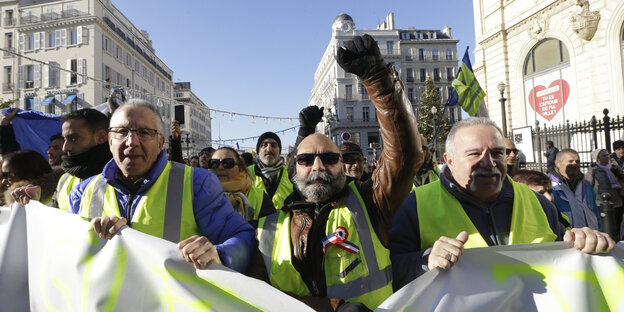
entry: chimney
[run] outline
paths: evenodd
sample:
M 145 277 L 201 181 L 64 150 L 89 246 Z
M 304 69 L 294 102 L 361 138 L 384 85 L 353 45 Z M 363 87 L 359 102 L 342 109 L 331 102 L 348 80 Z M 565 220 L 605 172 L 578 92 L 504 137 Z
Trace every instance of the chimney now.
M 392 13 L 388 13 L 386 19 L 387 29 L 390 30 L 391 30 L 395 29 L 394 22 L 394 13 L 390 12 Z
M 447 25 L 445 25 L 442 31 L 442 32 L 450 38 L 452 38 L 451 33 L 451 27 L 450 27 Z

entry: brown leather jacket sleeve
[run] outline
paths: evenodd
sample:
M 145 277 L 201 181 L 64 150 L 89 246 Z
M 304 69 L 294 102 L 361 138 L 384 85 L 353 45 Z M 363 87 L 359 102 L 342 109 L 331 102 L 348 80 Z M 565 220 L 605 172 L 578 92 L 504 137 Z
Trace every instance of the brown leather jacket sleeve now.
M 373 173 L 371 178 L 373 207 L 367 207 L 372 220 L 376 220 L 375 225 L 376 232 L 385 245 L 389 245 L 388 232 L 390 221 L 412 188 L 413 177 L 422 164 L 424 156 L 422 150 L 415 117 L 412 106 L 405 93 L 403 85 L 393 67 L 391 66 L 386 70 L 381 72 L 363 82 L 375 107 L 383 144 L 383 149 L 376 169 Z

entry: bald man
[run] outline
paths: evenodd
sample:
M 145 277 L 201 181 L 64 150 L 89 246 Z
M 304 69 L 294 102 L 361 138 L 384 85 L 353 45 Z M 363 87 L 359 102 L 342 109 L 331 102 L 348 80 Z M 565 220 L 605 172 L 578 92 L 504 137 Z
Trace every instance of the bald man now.
M 260 219 L 257 233 L 260 256 L 254 257 L 249 275 L 262 279 L 284 292 L 288 293 L 318 310 L 335 310 L 339 304 L 341 309 L 374 309 L 392 294 L 388 231 L 390 220 L 412 187 L 413 177 L 423 160 L 415 117 L 394 70 L 386 66 L 372 37 L 365 35 L 344 44 L 347 48 L 338 53 L 337 60 L 346 71 L 356 73 L 362 80 L 376 109 L 384 146 L 379 163 L 370 180 L 347 182 L 339 148 L 327 137 L 316 133 L 308 136 L 295 148 L 294 165 L 289 166 L 289 176 L 293 179 L 294 190 L 286 200 L 283 208 L 276 213 Z
M 90 220 L 96 233 L 101 238 L 110 239 L 124 226 L 177 243 L 181 256 L 197 268 L 203 268 L 210 262 L 217 262 L 239 271 L 246 270 L 254 244 L 254 231 L 241 216 L 234 211 L 229 200 L 225 197 L 217 177 L 208 170 L 186 166 L 180 163 L 167 161 L 163 148 L 164 142 L 162 123 L 154 106 L 142 100 L 130 100 L 112 114 L 108 131 L 108 142 L 114 158 L 103 167 L 103 172 L 80 183 L 70 194 L 70 207 L 72 212 Z

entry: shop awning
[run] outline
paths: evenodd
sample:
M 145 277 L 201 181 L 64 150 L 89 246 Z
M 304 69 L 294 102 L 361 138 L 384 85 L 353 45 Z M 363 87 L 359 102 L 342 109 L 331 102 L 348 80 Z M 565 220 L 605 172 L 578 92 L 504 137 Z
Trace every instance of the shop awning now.
M 72 103 L 75 99 L 77 96 L 78 95 L 69 95 L 63 100 L 62 104 L 65 105 L 67 105 L 72 104 Z
M 55 97 L 53 96 L 49 97 L 47 97 L 42 101 L 40 105 L 43 106 L 49 106 L 55 99 Z

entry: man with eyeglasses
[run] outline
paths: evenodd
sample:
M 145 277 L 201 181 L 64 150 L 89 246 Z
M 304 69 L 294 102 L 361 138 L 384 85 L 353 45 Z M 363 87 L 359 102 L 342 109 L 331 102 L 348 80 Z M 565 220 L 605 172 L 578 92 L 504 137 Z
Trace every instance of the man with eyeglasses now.
M 514 181 L 505 174 L 507 167 L 506 147 L 501 129 L 488 118 L 469 118 L 455 123 L 447 136 L 444 158 L 446 163 L 441 172 L 439 180 L 417 188 L 406 199 L 392 221 L 390 229 L 390 246 L 394 277 L 393 286 L 397 290 L 425 272 L 436 268 L 447 269 L 457 262 L 466 248 L 548 242 L 559 240 L 573 242 L 574 247 L 586 253 L 607 252 L 615 248 L 615 242 L 606 234 L 587 228 L 574 228 L 567 232 L 560 220 L 557 208 L 544 196 L 533 191 L 526 185 Z
M 255 164 L 248 167 L 249 172 L 251 176 L 253 187 L 259 188 L 269 195 L 272 200 L 273 204 L 276 209 L 280 209 L 283 205 L 286 198 L 292 191 L 293 187 L 288 175 L 287 168 L 280 156 L 282 147 L 280 138 L 274 132 L 264 132 L 258 139 L 256 149 L 258 155 Z M 261 203 L 251 202 L 255 206 L 262 206 Z
M 65 155 L 61 156 L 62 161 L 61 168 L 65 172 L 58 181 L 55 194 L 49 205 L 64 210 L 69 210 L 69 192 L 82 181 L 101 172 L 105 164 L 111 160 L 112 156 L 107 141 L 107 130 L 109 123 L 108 116 L 94 109 L 84 108 L 62 116 L 62 136 L 64 140 L 62 148 Z M 16 189 L 11 195 L 18 203 L 27 204 L 30 199 L 39 200 L 41 195 L 41 186 L 34 186 L 30 185 Z
M 162 123 L 156 109 L 147 102 L 140 100 L 131 100 L 113 113 L 108 134 L 108 142 L 114 159 L 107 163 L 101 174 L 81 182 L 70 194 L 70 211 L 90 220 L 98 237 L 110 239 L 124 226 L 176 243 L 183 258 L 197 268 L 204 268 L 211 260 L 238 271 L 245 270 L 254 244 L 254 231 L 240 215 L 235 213 L 230 202 L 224 195 L 217 177 L 206 169 L 189 167 L 180 163 L 168 161 L 163 148 Z
M 259 251 L 250 267 L 249 275 L 263 280 L 318 310 L 333 310 L 365 311 L 372 310 L 392 294 L 392 280 L 388 247 L 389 243 L 388 227 L 392 217 L 412 187 L 413 175 L 422 162 L 422 154 L 414 115 L 396 71 L 385 63 L 373 38 L 368 35 L 354 37 L 338 50 L 337 61 L 344 70 L 356 74 L 365 86 L 376 109 L 384 144 L 377 169 L 369 180 L 348 182 L 338 146 L 322 134 L 312 134 L 303 139 L 295 149 L 294 164 L 289 171 L 296 187 L 280 211 L 259 220 L 258 231 Z

